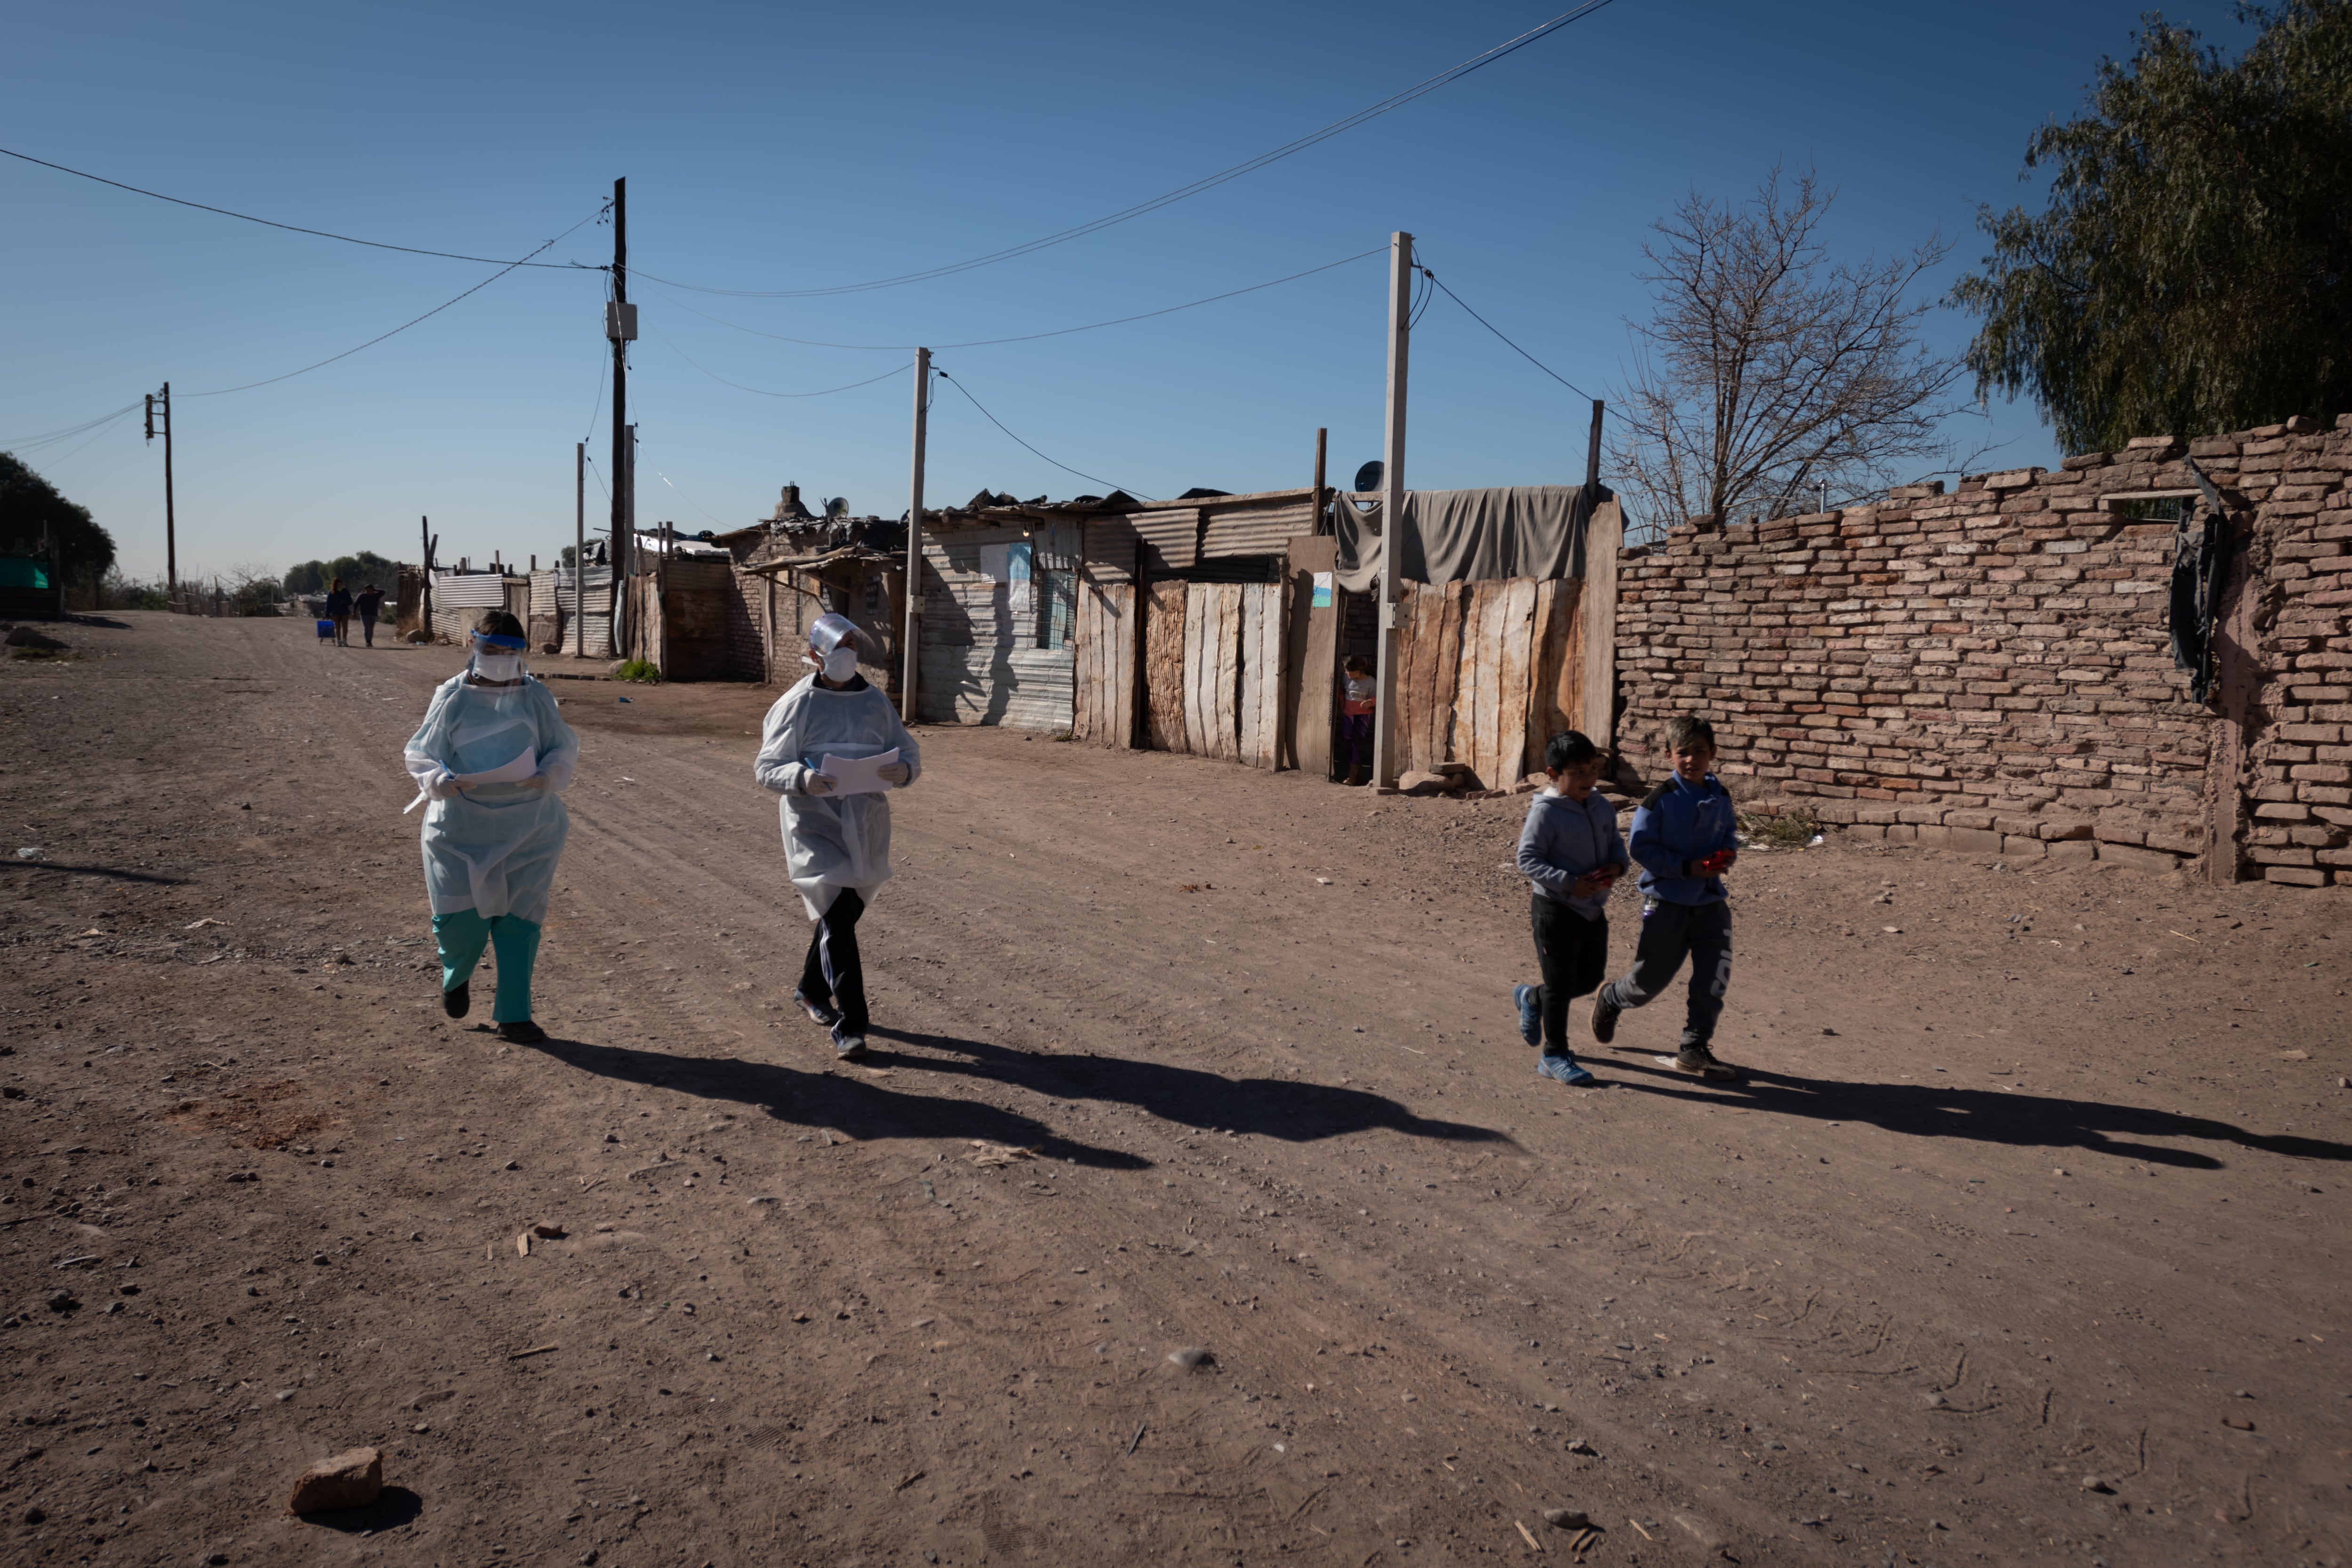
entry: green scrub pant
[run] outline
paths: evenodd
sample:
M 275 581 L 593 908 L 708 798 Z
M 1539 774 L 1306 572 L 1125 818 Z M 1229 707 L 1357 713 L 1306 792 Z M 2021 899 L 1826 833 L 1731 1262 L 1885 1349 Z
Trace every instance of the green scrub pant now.
M 494 1023 L 528 1021 L 532 1018 L 531 985 L 541 926 L 513 916 L 484 918 L 473 909 L 433 916 L 432 923 L 442 964 L 444 991 L 454 989 L 470 978 L 488 944 L 494 949 L 497 983 L 491 1018 Z

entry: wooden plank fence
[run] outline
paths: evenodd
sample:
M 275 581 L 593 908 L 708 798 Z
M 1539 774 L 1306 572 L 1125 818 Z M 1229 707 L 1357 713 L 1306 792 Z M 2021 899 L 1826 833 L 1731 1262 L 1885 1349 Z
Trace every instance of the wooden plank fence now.
M 1271 770 L 1277 765 L 1283 711 L 1283 584 L 1214 584 L 1169 581 L 1149 585 L 1143 641 L 1143 742 L 1152 749 L 1225 759 Z M 1109 745 L 1129 744 L 1133 714 L 1116 706 L 1135 689 L 1132 667 L 1108 647 L 1098 660 L 1097 711 L 1105 715 L 1107 727 L 1088 736 Z M 1086 629 L 1098 633 L 1097 644 L 1133 647 L 1133 627 L 1112 611 L 1133 601 L 1116 589 L 1095 589 L 1105 597 Z
M 1444 762 L 1465 764 L 1486 787 L 1506 787 L 1539 766 L 1543 744 L 1559 730 L 1590 727 L 1587 668 L 1579 613 L 1583 584 L 1574 580 L 1513 579 L 1439 584 L 1404 584 L 1397 609 L 1398 673 L 1395 721 L 1400 772 L 1434 772 Z
M 1087 584 L 1080 586 L 1076 609 L 1075 689 L 1072 736 L 1075 741 L 1123 749 L 1135 745 L 1137 681 L 1136 590 L 1132 583 Z

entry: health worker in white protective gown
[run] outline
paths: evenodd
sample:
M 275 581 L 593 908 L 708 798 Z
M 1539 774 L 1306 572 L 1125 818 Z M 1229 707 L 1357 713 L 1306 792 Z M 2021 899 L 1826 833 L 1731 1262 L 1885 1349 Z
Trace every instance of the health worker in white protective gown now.
M 754 774 L 760 786 L 782 795 L 780 813 L 789 875 L 814 927 L 795 1000 L 813 1021 L 829 1028 L 837 1056 L 852 1059 L 864 1054 L 869 1016 L 855 926 L 875 890 L 891 877 L 889 792 L 910 784 L 921 773 L 919 749 L 885 693 L 857 673 L 861 632 L 845 616 L 826 613 L 811 625 L 805 658 L 814 670 L 777 701 L 766 715 Z
M 524 627 L 509 611 L 486 611 L 469 638 L 473 653 L 466 670 L 437 688 L 420 728 L 406 745 L 405 763 L 420 789 L 409 810 L 427 801 L 421 838 L 425 876 L 440 961 L 445 1013 L 456 1019 L 470 1010 L 469 980 L 487 945 L 495 954 L 496 989 L 490 1016 L 501 1038 L 532 1044 L 547 1037 L 533 1019 L 530 984 L 552 883 L 568 831 L 569 815 L 559 795 L 572 779 L 579 745 L 548 689 L 523 668 Z

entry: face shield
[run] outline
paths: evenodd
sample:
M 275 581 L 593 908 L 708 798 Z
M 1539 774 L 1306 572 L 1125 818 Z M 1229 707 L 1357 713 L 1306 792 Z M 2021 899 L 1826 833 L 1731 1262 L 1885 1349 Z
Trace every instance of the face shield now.
M 520 680 L 524 674 L 523 656 L 527 646 L 525 638 L 477 632 L 471 635 L 472 657 L 469 662 L 469 670 L 482 681 L 505 683 Z
M 846 681 L 856 673 L 858 660 L 857 634 L 855 625 L 843 616 L 829 613 L 820 616 L 812 626 L 809 634 L 809 652 L 820 662 L 825 679 L 837 683 Z

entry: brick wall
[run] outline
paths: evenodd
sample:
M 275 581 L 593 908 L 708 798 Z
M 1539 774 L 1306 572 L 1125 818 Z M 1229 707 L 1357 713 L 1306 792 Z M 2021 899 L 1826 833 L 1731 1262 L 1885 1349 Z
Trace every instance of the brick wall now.
M 2217 880 L 2244 874 L 2305 885 L 2352 882 L 2352 415 L 2324 430 L 2309 420 L 2183 444 L 2158 437 L 2036 468 L 1904 488 L 1878 505 L 1717 528 L 1685 527 L 1621 557 L 1618 642 L 1620 752 L 1644 778 L 1663 777 L 1662 729 L 1673 714 L 1696 711 L 1715 721 L 1723 750 L 1718 773 L 1773 807 L 1801 805 L 1854 833 L 2028 858 L 2108 859 L 2153 869 L 2203 857 Z M 2173 668 L 2167 616 L 2174 525 L 2126 520 L 2118 496 L 2194 488 L 2183 457 L 2192 458 L 2221 490 L 2241 535 L 2222 609 L 2226 710 L 2190 700 L 2187 673 Z

